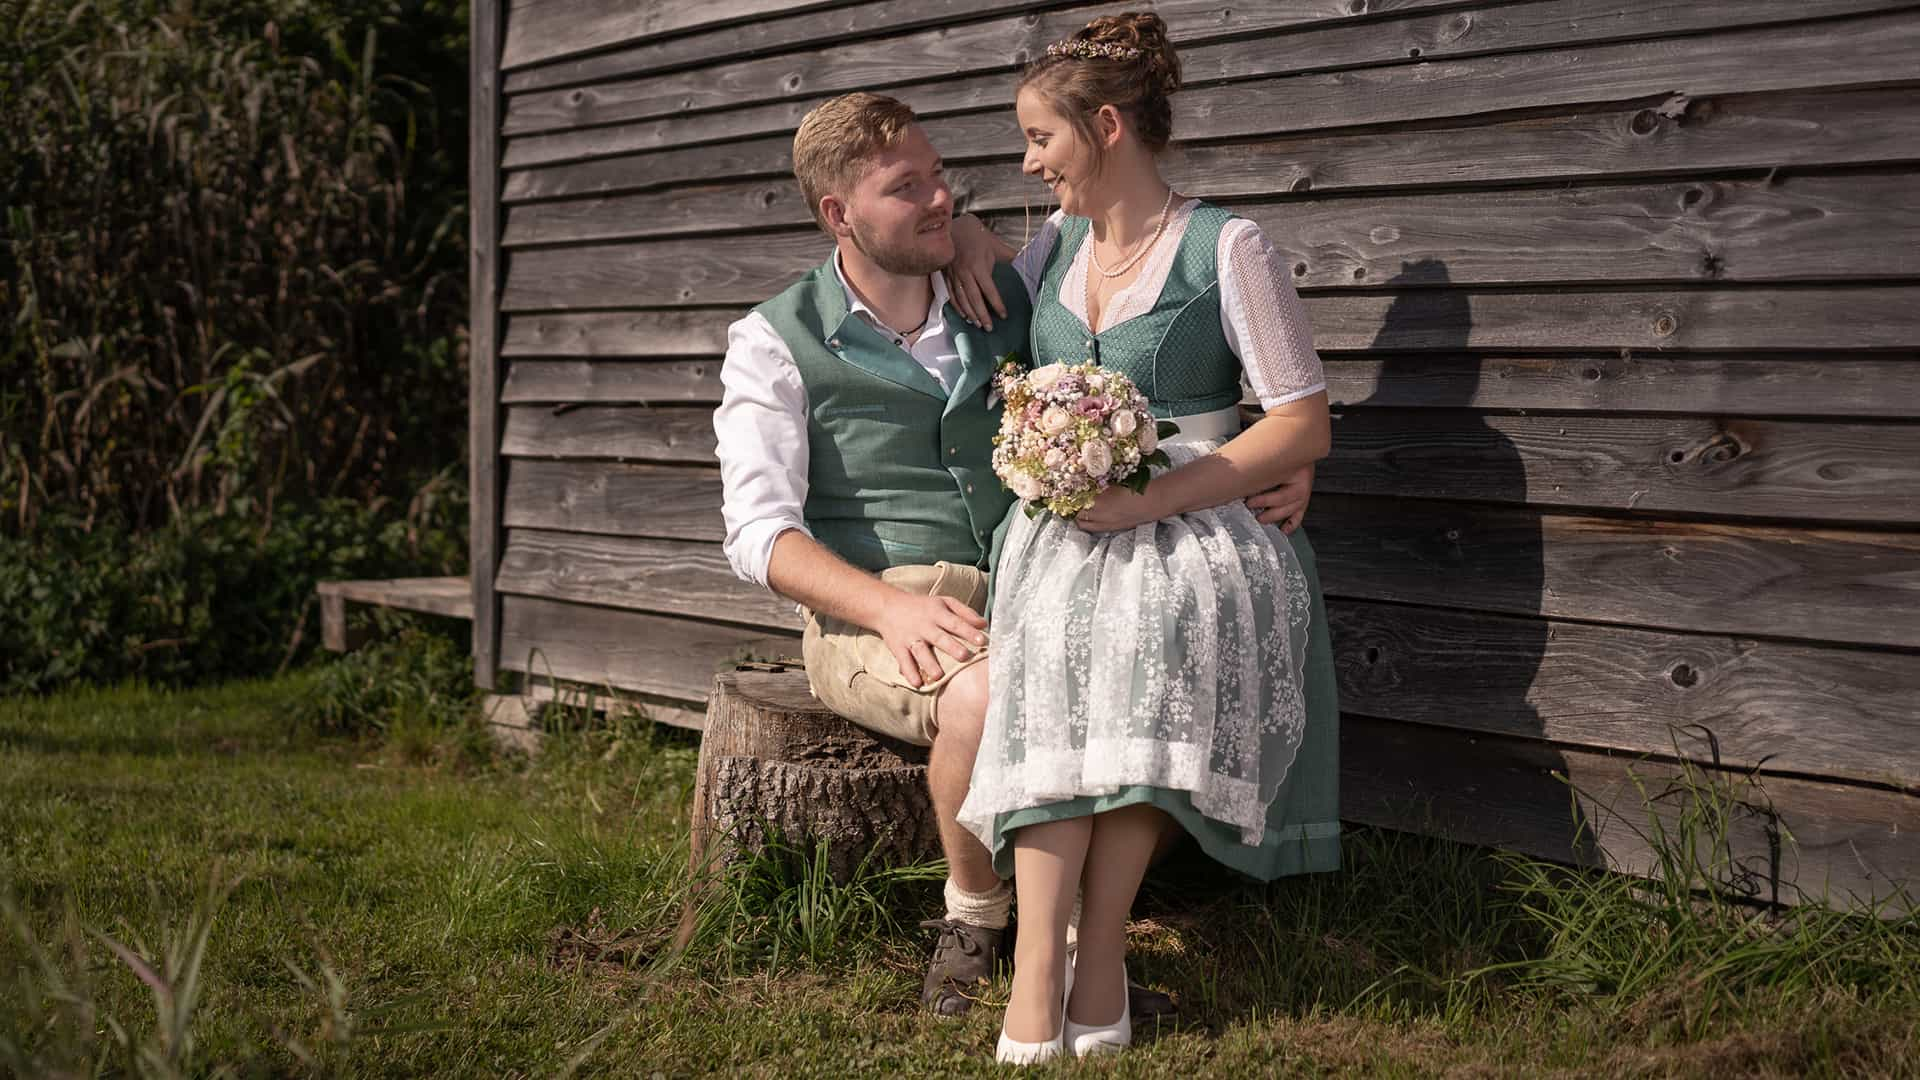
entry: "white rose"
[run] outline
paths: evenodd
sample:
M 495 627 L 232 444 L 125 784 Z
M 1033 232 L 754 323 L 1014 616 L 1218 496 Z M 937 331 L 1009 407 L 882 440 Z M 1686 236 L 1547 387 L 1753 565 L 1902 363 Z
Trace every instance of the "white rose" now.
M 1042 415 L 1039 422 L 1040 429 L 1048 435 L 1056 435 L 1066 430 L 1073 423 L 1073 416 L 1069 411 L 1059 406 L 1049 406 Z
M 1151 421 L 1140 426 L 1138 430 L 1138 444 L 1140 451 L 1144 454 L 1152 454 L 1158 446 L 1157 422 Z
M 1043 460 L 1044 465 L 1050 470 L 1057 470 L 1065 463 L 1067 456 L 1064 450 L 1057 447 L 1050 447 L 1045 452 Z
M 1064 365 L 1057 363 L 1036 368 L 1029 373 L 1027 380 L 1030 386 L 1038 392 L 1044 392 L 1054 386 L 1066 373 Z
M 1008 487 L 1018 498 L 1029 500 L 1037 499 L 1041 495 L 1042 485 L 1039 479 L 1025 472 L 1014 472 L 1007 480 Z
M 1110 422 L 1111 429 L 1116 437 L 1124 437 L 1133 433 L 1138 426 L 1137 415 L 1130 410 L 1122 409 L 1113 415 Z
M 1082 446 L 1080 454 L 1081 462 L 1088 475 L 1096 478 L 1105 476 L 1112 466 L 1111 450 L 1106 441 L 1099 439 L 1092 439 Z

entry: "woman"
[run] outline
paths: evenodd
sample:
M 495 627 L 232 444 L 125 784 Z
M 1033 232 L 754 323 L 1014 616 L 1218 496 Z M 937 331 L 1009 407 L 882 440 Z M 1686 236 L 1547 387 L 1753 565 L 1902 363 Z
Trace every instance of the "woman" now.
M 1174 462 L 1140 494 L 1115 486 L 1075 520 L 1014 512 L 996 576 L 989 714 L 961 821 L 988 845 L 1000 874 L 1014 876 L 1020 920 L 1012 992 L 996 1056 L 1011 1063 L 1116 1050 L 1131 1042 L 1124 966 L 1126 918 L 1150 856 L 1171 822 L 1193 835 L 1213 858 L 1258 878 L 1338 868 L 1334 685 L 1311 550 L 1302 536 L 1259 525 L 1242 501 L 1328 453 L 1329 422 L 1323 374 L 1286 268 L 1254 224 L 1171 191 L 1155 161 L 1171 135 L 1168 95 L 1179 86 L 1179 65 L 1157 15 L 1127 14 L 1096 19 L 1026 70 L 1016 103 L 1028 147 L 1022 169 L 1050 186 L 1061 208 L 1014 261 L 1035 300 L 1030 350 L 1036 363 L 1092 359 L 1127 374 L 1181 433 L 1163 444 Z M 1267 413 L 1243 432 L 1237 415 L 1244 371 Z M 1068 969 L 1067 928 L 1077 891 L 1082 903 L 1073 967 Z

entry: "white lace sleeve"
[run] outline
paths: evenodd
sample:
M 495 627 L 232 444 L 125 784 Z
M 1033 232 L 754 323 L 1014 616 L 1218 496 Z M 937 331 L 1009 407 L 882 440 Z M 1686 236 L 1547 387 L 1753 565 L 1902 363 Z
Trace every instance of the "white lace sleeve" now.
M 1235 218 L 1222 230 L 1217 251 L 1223 331 L 1263 409 L 1270 409 L 1327 389 L 1324 371 L 1314 346 L 1306 310 L 1291 281 L 1286 264 L 1253 221 Z
M 1064 213 L 1057 210 L 1044 220 L 1034 234 L 1015 257 L 1012 264 L 1026 285 L 1030 300 L 1036 300 L 1048 257 L 1053 248 L 1057 244 Z

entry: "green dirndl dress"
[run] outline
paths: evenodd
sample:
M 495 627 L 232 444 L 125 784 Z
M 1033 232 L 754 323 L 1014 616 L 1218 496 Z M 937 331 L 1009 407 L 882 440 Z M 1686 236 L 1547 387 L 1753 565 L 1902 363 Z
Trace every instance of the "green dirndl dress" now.
M 1260 880 L 1339 868 L 1337 691 L 1329 631 L 1312 548 L 1302 529 L 1287 537 L 1236 502 L 1115 533 L 1094 534 L 1045 512 L 1030 520 L 1018 504 L 1011 512 L 994 592 L 987 720 L 961 822 L 986 844 L 1002 877 L 1012 875 L 1012 834 L 1023 827 L 1149 802 L 1174 817 L 1211 858 Z M 1035 362 L 1080 361 L 1093 351 L 1103 366 L 1125 372 L 1150 399 L 1156 416 L 1215 420 L 1240 399 L 1240 365 L 1220 328 L 1216 249 L 1228 213 L 1205 204 L 1195 208 L 1163 289 L 1150 311 L 1094 334 L 1058 300 L 1061 280 L 1088 231 L 1085 220 L 1067 218 L 1038 288 L 1030 343 Z M 1180 437 L 1163 444 L 1176 466 L 1218 448 L 1223 439 Z

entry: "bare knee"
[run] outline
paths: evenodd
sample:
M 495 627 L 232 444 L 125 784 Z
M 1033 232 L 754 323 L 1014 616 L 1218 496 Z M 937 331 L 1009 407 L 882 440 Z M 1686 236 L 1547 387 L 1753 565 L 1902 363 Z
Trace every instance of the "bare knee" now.
M 949 753 L 964 752 L 969 758 L 978 750 L 983 731 L 987 701 L 987 665 L 983 662 L 973 664 L 957 673 L 941 691 L 937 705 L 937 732 L 935 738 L 936 746 Z

